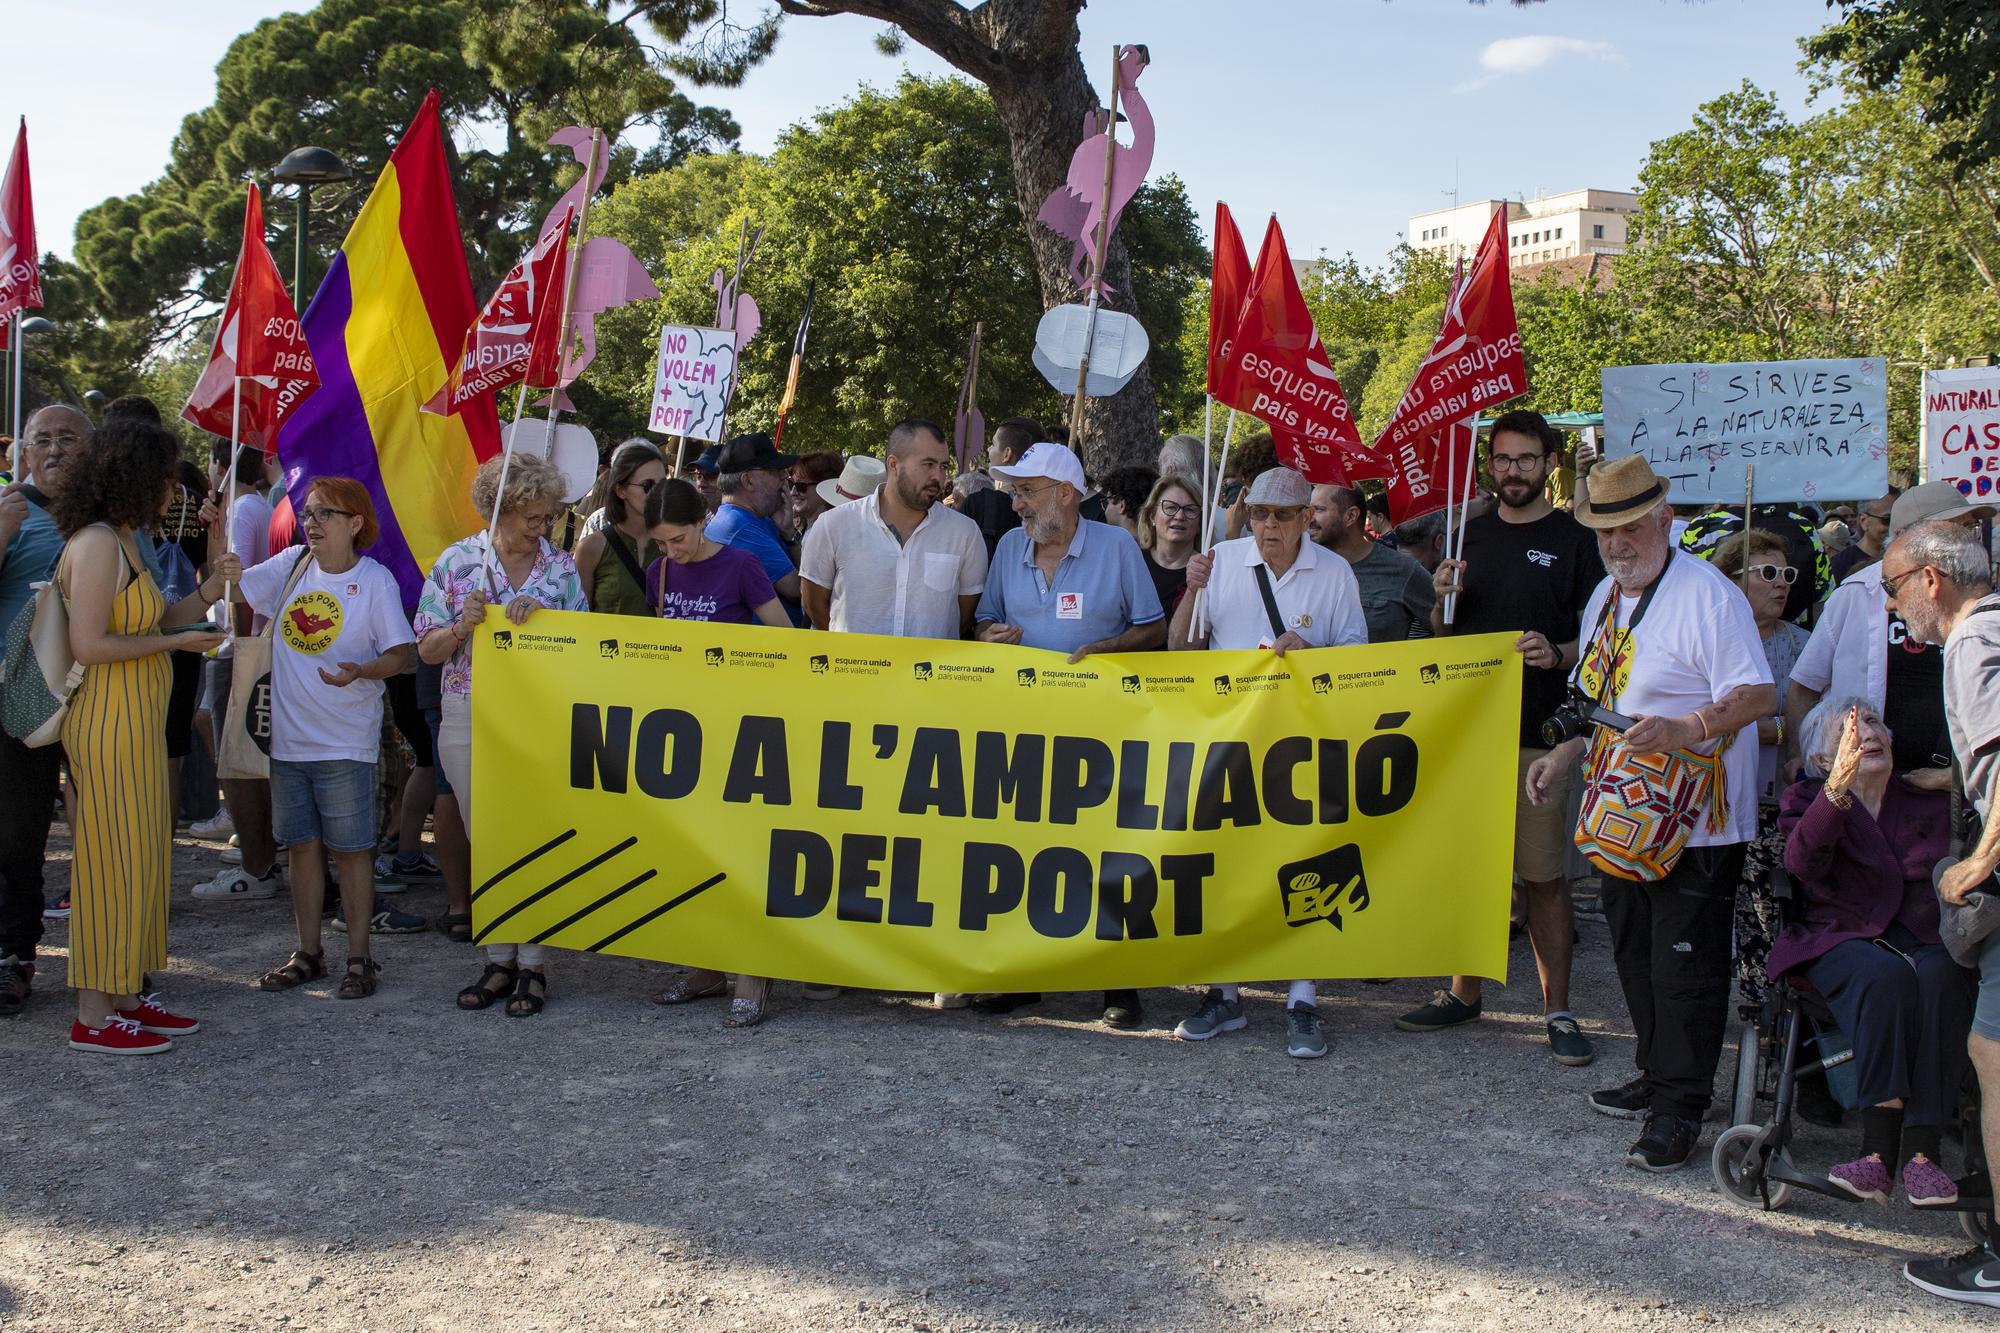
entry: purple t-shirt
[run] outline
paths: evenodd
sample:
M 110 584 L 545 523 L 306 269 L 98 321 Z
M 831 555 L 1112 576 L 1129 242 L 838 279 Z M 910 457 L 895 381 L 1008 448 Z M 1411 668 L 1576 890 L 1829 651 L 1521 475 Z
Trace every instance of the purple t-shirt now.
M 754 555 L 738 548 L 723 547 L 706 559 L 688 564 L 676 564 L 663 557 L 652 562 L 646 574 L 646 596 L 665 618 L 745 624 L 753 622 L 755 609 L 778 598 L 775 589 Z M 663 576 L 665 581 L 664 600 L 662 593 Z

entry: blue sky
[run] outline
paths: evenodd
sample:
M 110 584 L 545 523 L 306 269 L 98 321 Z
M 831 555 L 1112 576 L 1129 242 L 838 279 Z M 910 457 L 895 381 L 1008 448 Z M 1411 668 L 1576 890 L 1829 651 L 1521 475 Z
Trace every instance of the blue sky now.
M 1518 197 L 1581 187 L 1632 188 L 1650 141 L 1686 127 L 1696 106 L 1748 78 L 1774 91 L 1796 113 L 1807 105 L 1796 40 L 1827 22 L 1823 0 L 1551 0 L 1525 8 L 1451 0 L 1093 0 L 1082 16 L 1083 50 L 1095 84 L 1103 89 L 1115 41 L 1146 42 L 1154 62 L 1140 82 L 1159 127 L 1154 173 L 1180 175 L 1206 228 L 1217 197 L 1227 200 L 1252 235 L 1266 212 L 1278 211 L 1295 256 L 1348 251 L 1375 263 L 1394 245 L 1407 217 L 1459 198 Z M 182 5 L 96 0 L 91 23 L 79 24 L 75 0 L 12 0 L 9 28 L 17 50 L 37 53 L 10 72 L 0 113 L 29 115 L 40 244 L 67 255 L 76 214 L 108 195 L 136 190 L 159 173 L 180 118 L 211 101 L 214 66 L 238 31 L 295 6 L 248 0 L 204 0 Z M 888 86 L 903 68 L 941 74 L 947 67 L 914 43 L 897 59 L 878 55 L 866 20 L 790 20 L 775 56 L 737 88 L 695 93 L 738 117 L 746 149 L 766 150 L 782 128 L 847 97 L 861 81 Z

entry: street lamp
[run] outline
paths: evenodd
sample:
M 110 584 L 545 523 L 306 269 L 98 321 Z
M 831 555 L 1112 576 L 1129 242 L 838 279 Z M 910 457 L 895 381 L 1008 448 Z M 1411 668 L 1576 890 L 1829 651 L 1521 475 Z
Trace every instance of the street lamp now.
M 295 186 L 298 192 L 295 263 L 292 295 L 295 308 L 303 311 L 305 303 L 302 296 L 310 191 L 316 185 L 343 182 L 354 178 L 352 168 L 330 150 L 308 146 L 292 150 L 273 170 L 274 181 Z

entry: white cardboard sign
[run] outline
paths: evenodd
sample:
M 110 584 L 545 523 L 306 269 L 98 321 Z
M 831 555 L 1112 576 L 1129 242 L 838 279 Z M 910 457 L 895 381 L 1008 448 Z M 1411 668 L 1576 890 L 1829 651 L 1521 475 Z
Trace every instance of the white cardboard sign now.
M 1601 371 L 1604 424 L 1603 456 L 1609 459 L 1639 452 L 1667 483 L 1675 504 L 1744 503 L 1746 468 L 1755 465 L 1755 498 L 1760 502 L 1873 498 L 1888 490 L 1885 363 L 1878 357 L 1752 363 L 1686 364 L 1608 367 Z
M 1923 454 L 1926 481 L 1948 480 L 1967 497 L 1990 501 L 2000 489 L 2000 367 L 1971 367 L 1926 371 L 1923 377 Z
M 719 443 L 736 368 L 736 339 L 732 331 L 704 327 L 667 325 L 662 328 L 656 364 L 655 386 L 648 427 L 650 431 Z

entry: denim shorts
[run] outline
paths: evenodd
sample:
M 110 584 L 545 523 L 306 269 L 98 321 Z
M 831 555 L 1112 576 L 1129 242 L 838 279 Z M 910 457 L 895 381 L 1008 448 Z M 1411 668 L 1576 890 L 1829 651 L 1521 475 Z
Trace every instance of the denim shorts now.
M 331 853 L 373 851 L 376 845 L 376 765 L 352 760 L 288 761 L 270 760 L 273 833 L 278 844 L 289 848 L 320 839 Z
M 1972 1026 L 1974 1032 L 1991 1041 L 2000 1042 L 2000 931 L 1985 937 L 1980 947 L 1978 988 Z

